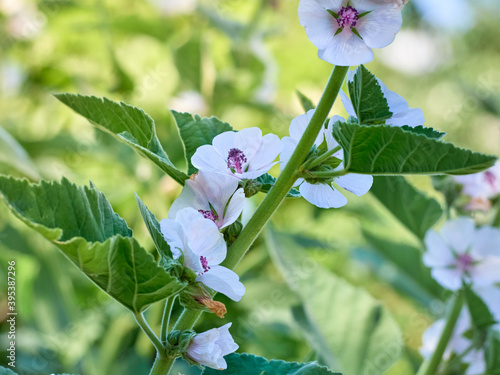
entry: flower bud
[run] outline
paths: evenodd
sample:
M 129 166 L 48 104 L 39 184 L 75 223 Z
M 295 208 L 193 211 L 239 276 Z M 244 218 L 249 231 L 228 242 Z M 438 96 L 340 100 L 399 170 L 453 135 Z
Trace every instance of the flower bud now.
M 261 191 L 262 185 L 262 183 L 256 180 L 244 180 L 241 184 L 244 190 L 245 196 L 247 198 L 249 198 Z
M 236 239 L 241 232 L 243 228 L 243 224 L 239 221 L 235 221 L 234 223 L 227 227 L 224 233 L 224 238 L 228 244 L 232 244 Z

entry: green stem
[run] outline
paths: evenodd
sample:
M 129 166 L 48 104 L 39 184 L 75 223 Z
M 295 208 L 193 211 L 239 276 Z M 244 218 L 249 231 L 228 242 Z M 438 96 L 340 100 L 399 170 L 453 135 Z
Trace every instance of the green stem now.
M 171 358 L 163 356 L 158 355 L 155 360 L 154 364 L 151 370 L 150 375 L 167 375 L 170 371 L 171 367 L 172 367 L 175 360 L 175 358 Z
M 463 296 L 460 292 L 456 297 L 456 298 L 451 309 L 447 318 L 447 321 L 437 346 L 434 352 L 430 358 L 423 363 L 418 372 L 417 375 L 434 375 L 436 372 L 442 359 L 444 353 L 451 337 L 456 324 L 463 306 Z
M 308 170 L 311 169 L 320 164 L 341 149 L 341 146 L 338 146 L 333 149 L 324 153 L 317 158 L 312 160 L 304 166 L 304 170 Z
M 162 320 L 161 327 L 161 342 L 166 342 L 167 338 L 168 329 L 173 305 L 175 301 L 176 296 L 175 295 L 168 298 L 165 302 L 165 307 Z
M 336 66 L 333 70 L 326 88 L 310 122 L 291 157 L 273 187 L 266 196 L 254 214 L 235 241 L 229 249 L 228 254 L 222 265 L 230 269 L 234 269 L 258 236 L 271 217 L 281 204 L 292 187 L 296 180 L 298 170 L 306 158 L 331 109 L 343 83 L 349 67 Z
M 153 331 L 142 315 L 142 313 L 138 313 L 134 315 L 137 322 L 143 331 L 148 337 L 155 347 L 158 353 L 163 354 L 165 350 L 165 349 L 162 343 Z

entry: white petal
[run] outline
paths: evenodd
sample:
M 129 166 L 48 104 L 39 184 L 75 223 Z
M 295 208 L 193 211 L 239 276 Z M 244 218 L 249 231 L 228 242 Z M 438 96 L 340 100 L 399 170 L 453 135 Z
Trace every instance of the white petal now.
M 318 51 L 318 57 L 332 64 L 342 66 L 350 66 L 364 64 L 373 60 L 374 54 L 372 50 L 358 37 L 348 28 L 344 28 L 344 30 L 333 38 L 327 47 Z
M 240 301 L 245 292 L 245 287 L 239 280 L 239 276 L 233 271 L 221 266 L 213 266 L 209 271 L 197 277 L 197 281 L 199 281 L 218 292 L 223 294 L 235 301 Z
M 446 322 L 443 318 L 434 322 L 430 327 L 426 329 L 422 336 L 422 345 L 419 351 L 423 358 L 427 359 L 434 353 L 436 349 L 443 330 L 445 326 Z
M 492 227 L 483 227 L 475 231 L 474 236 L 472 240 L 472 245 L 475 251 L 480 255 L 484 257 L 487 256 L 495 256 L 500 257 L 500 230 L 496 228 Z
M 487 305 L 491 312 L 494 316 L 496 321 L 500 322 L 500 287 L 494 286 L 485 287 L 479 288 L 475 287 L 474 290 L 483 300 Z
M 351 173 L 344 176 L 334 178 L 334 182 L 341 187 L 346 190 L 358 196 L 361 196 L 367 193 L 370 189 L 373 183 L 373 178 L 371 175 L 353 174 Z
M 245 195 L 244 190 L 240 187 L 233 195 L 227 206 L 227 208 L 221 224 L 220 228 L 223 228 L 233 223 L 238 219 L 242 212 L 245 205 Z
M 237 345 L 229 332 L 229 329 L 233 323 L 229 323 L 219 328 L 218 329 L 219 333 L 219 337 L 216 341 L 216 345 L 220 347 L 222 352 L 222 356 L 225 356 L 236 351 L 239 346 Z
M 289 129 L 289 133 L 291 137 L 297 142 L 300 140 L 312 118 L 316 109 L 311 109 L 305 114 L 300 115 L 293 119 L 290 125 Z M 323 142 L 324 138 L 324 128 L 319 133 L 314 143 L 315 146 L 319 146 Z
M 190 358 L 199 363 L 203 365 L 211 368 L 218 369 L 218 361 L 221 356 L 221 348 L 215 344 L 216 340 L 220 335 L 217 329 L 213 329 L 199 334 L 194 337 L 191 343 L 188 347 L 186 353 Z
M 352 116 L 357 117 L 351 101 L 349 97 L 342 91 L 340 91 L 340 95 L 343 105 L 349 116 Z
M 267 134 L 263 136 L 259 147 L 255 154 L 249 163 L 249 171 L 256 171 L 266 167 L 274 162 L 280 153 L 282 148 L 281 142 L 278 136 L 274 134 Z
M 449 245 L 440 234 L 435 231 L 431 229 L 427 232 L 425 236 L 424 241 L 426 247 L 426 251 L 423 256 L 423 260 L 424 264 L 428 267 L 444 267 L 451 266 L 455 264 L 455 258 L 451 250 Z
M 469 367 L 466 370 L 464 375 L 483 375 L 486 370 L 486 365 L 484 349 L 475 349 L 466 354 L 463 358 L 463 362 L 469 363 Z
M 262 132 L 260 128 L 256 127 L 247 128 L 235 133 L 234 139 L 234 143 L 232 145 L 227 151 L 228 152 L 230 148 L 236 148 L 243 151 L 249 162 L 253 159 L 259 149 L 263 139 Z M 221 153 L 222 151 L 215 143 L 215 137 L 214 140 L 214 146 L 218 147 Z
M 185 239 L 182 227 L 179 223 L 172 219 L 162 219 L 160 222 L 160 228 L 163 235 L 170 248 L 174 259 L 178 259 L 182 254 L 185 250 Z
M 386 120 L 386 125 L 399 126 L 407 125 L 413 127 L 425 124 L 425 118 L 421 109 L 417 108 L 410 108 L 407 112 L 403 113 L 399 113 L 395 115 L 393 115 L 390 119 Z
M 401 29 L 402 21 L 401 11 L 396 4 L 386 4 L 379 7 L 359 20 L 356 26 L 356 28 L 366 44 L 371 48 L 383 48 L 393 42 L 397 33 Z
M 456 218 L 458 219 L 451 220 L 444 224 L 443 228 L 441 229 L 441 233 L 443 237 L 448 243 L 455 252 L 459 254 L 466 252 L 471 246 L 474 235 L 475 229 L 475 225 L 473 220 L 468 218 Z
M 471 276 L 473 284 L 479 287 L 487 287 L 492 286 L 496 283 L 500 282 L 500 257 L 489 257 L 484 259 L 478 264 L 474 266 Z
M 336 32 L 339 27 L 338 24 L 331 14 L 328 13 L 326 9 L 337 11 L 340 10 L 342 1 L 340 0 L 323 1 L 307 0 L 301 0 L 298 9 L 299 21 L 301 25 L 305 27 L 306 33 L 309 39 L 317 48 L 321 49 L 327 47 L 331 42 Z
M 199 262 L 199 257 L 204 256 L 207 260 L 210 266 L 219 264 L 225 259 L 227 250 L 226 244 L 222 235 L 219 231 L 216 224 L 212 221 L 204 218 L 201 214 L 194 209 L 190 208 L 185 208 L 177 213 L 176 221 L 181 224 L 189 246 L 189 250 L 198 258 L 194 259 L 186 259 L 186 264 L 189 260 L 190 264 Z M 185 253 L 186 257 L 189 255 Z
M 331 186 L 327 184 L 311 184 L 307 182 L 304 182 L 300 185 L 299 190 L 301 194 L 306 200 L 320 208 L 338 208 L 343 206 L 347 203 L 347 199 L 338 191 Z
M 332 130 L 334 124 L 338 121 L 343 122 L 346 120 L 342 117 L 337 115 L 334 115 L 329 121 L 327 128 L 325 132 L 325 139 L 326 139 L 328 151 L 333 149 L 339 145 L 338 143 L 333 136 Z M 338 158 L 343 160 L 343 151 L 332 155 Z
M 282 172 L 294 151 L 296 147 L 298 142 L 292 138 L 290 137 L 283 137 L 281 141 L 282 145 L 282 150 L 280 154 L 280 166 Z
M 236 138 L 238 133 L 233 131 L 228 131 L 223 133 L 222 133 L 213 138 L 212 144 L 216 151 L 226 163 L 228 154 L 231 149 L 236 147 Z M 226 166 L 227 168 L 227 163 Z
M 200 170 L 204 170 L 218 173 L 222 173 L 226 174 L 230 173 L 227 166 L 227 162 L 217 151 L 214 146 L 208 145 L 203 145 L 197 149 L 195 153 L 191 159 L 193 166 Z
M 250 170 L 246 172 L 240 174 L 236 174 L 236 176 L 238 176 L 242 179 L 254 179 L 266 173 L 275 165 L 279 163 L 280 162 L 274 162 L 267 165 L 263 166 L 256 170 Z
M 462 281 L 463 273 L 458 270 L 454 268 L 449 269 L 443 268 L 432 268 L 431 273 L 432 277 L 440 284 L 444 287 L 448 289 L 453 291 L 458 290 L 462 287 Z

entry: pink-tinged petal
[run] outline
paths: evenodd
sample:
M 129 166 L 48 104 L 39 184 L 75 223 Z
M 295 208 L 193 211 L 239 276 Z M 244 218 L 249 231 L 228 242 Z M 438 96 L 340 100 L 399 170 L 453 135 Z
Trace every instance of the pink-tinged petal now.
M 174 259 L 178 259 L 182 254 L 185 250 L 186 245 L 182 226 L 179 223 L 172 219 L 162 219 L 160 222 L 160 228 L 163 236 L 170 247 L 171 252 Z
M 338 24 L 331 14 L 327 13 L 327 9 L 333 10 L 337 12 L 341 7 L 341 1 L 336 0 L 330 1 L 301 0 L 298 8 L 299 22 L 305 29 L 305 31 L 310 41 L 319 49 L 326 48 L 331 43 L 338 28 Z
M 340 96 L 344 107 L 349 116 L 352 116 L 357 117 L 351 101 L 349 97 L 342 91 L 340 91 Z
M 373 48 L 381 48 L 385 47 L 394 41 L 397 32 L 401 29 L 402 21 L 401 11 L 396 4 L 385 4 L 372 11 L 358 21 L 356 28 L 368 47 Z
M 458 219 L 451 220 L 444 224 L 443 228 L 441 230 L 441 234 L 446 241 L 450 246 L 457 254 L 461 254 L 465 252 L 470 249 L 474 235 L 475 229 L 475 224 L 473 220 L 468 218 L 456 218 Z
M 338 142 L 335 139 L 332 132 L 333 126 L 337 121 L 343 122 L 346 120 L 342 117 L 337 115 L 334 115 L 329 121 L 327 128 L 325 131 L 325 139 L 327 143 L 327 147 L 329 151 L 339 146 Z M 343 160 L 343 152 L 341 149 L 339 152 L 332 155 L 339 159 Z
M 239 133 L 232 131 L 229 131 L 222 133 L 213 138 L 212 145 L 216 151 L 225 162 L 227 159 L 229 152 L 232 148 L 235 148 L 237 135 Z M 227 163 L 226 166 L 227 168 Z
M 331 186 L 327 184 L 311 184 L 307 182 L 304 182 L 300 185 L 299 190 L 302 196 L 308 201 L 318 207 L 323 208 L 338 208 L 343 206 L 347 203 L 347 199 L 338 191 Z
M 226 212 L 221 222 L 220 229 L 234 223 L 238 219 L 242 212 L 245 205 L 245 195 L 244 190 L 241 188 L 235 192 L 231 198 L 227 207 Z
M 474 236 L 472 240 L 472 247 L 480 256 L 484 257 L 489 256 L 493 256 L 500 257 L 500 230 L 496 228 L 492 227 L 483 227 L 475 231 Z
M 263 138 L 257 151 L 251 160 L 249 164 L 249 171 L 256 171 L 266 167 L 270 164 L 276 160 L 281 151 L 282 147 L 280 139 L 277 135 L 273 134 L 267 134 L 262 137 Z
M 475 265 L 471 273 L 471 277 L 473 284 L 478 287 L 487 287 L 492 286 L 496 283 L 500 282 L 500 257 L 487 257 L 482 260 L 479 264 Z
M 218 265 L 225 259 L 227 250 L 226 244 L 222 235 L 216 225 L 212 220 L 204 218 L 199 212 L 192 208 L 185 208 L 177 213 L 176 220 L 182 227 L 190 250 L 197 259 L 189 259 L 190 264 L 199 262 L 199 257 L 205 257 L 209 265 Z M 185 253 L 186 257 L 189 255 Z
M 209 210 L 210 208 L 208 200 L 198 194 L 197 190 L 195 190 L 189 182 L 193 180 L 187 180 L 185 186 L 182 191 L 178 198 L 173 202 L 168 212 L 168 217 L 171 219 L 175 219 L 178 212 L 183 209 L 187 207 L 191 207 L 197 210 Z
M 255 157 L 260 147 L 263 138 L 261 129 L 257 127 L 253 127 L 251 128 L 247 128 L 235 133 L 234 142 L 232 148 L 236 148 L 243 151 L 249 162 Z M 218 147 L 217 146 L 214 141 L 214 146 Z
M 197 277 L 196 280 L 201 282 L 214 290 L 223 294 L 235 301 L 240 301 L 245 292 L 245 287 L 239 280 L 239 276 L 233 271 L 221 266 L 212 266 L 209 271 Z
M 370 62 L 374 57 L 373 51 L 358 37 L 348 28 L 344 28 L 344 30 L 333 38 L 327 47 L 318 51 L 318 57 L 334 65 L 345 66 L 350 66 L 364 64 Z
M 418 108 L 411 108 L 406 112 L 394 114 L 390 119 L 386 120 L 386 125 L 399 126 L 407 125 L 413 127 L 424 124 L 425 118 L 422 110 Z
M 294 151 L 296 147 L 298 142 L 292 138 L 290 137 L 283 137 L 281 141 L 282 146 L 282 150 L 280 154 L 280 166 L 282 172 Z
M 334 182 L 339 186 L 348 191 L 358 196 L 361 196 L 367 193 L 370 189 L 373 183 L 373 178 L 371 175 L 353 174 L 349 174 L 336 178 L 334 178 Z
M 279 163 L 280 162 L 272 162 L 274 163 L 270 163 L 267 165 L 263 166 L 257 170 L 253 171 L 253 170 L 248 171 L 238 175 L 241 179 L 254 179 L 261 176 L 266 173 L 275 165 Z
M 462 281 L 463 273 L 458 270 L 454 268 L 446 269 L 448 268 L 432 268 L 431 273 L 432 277 L 441 285 L 447 289 L 454 291 L 459 290 L 462 286 Z
M 188 357 L 197 362 L 203 365 L 211 368 L 218 369 L 218 360 L 221 356 L 221 349 L 214 343 L 219 336 L 219 332 L 215 329 L 196 335 L 193 340 L 187 349 L 186 353 Z
M 457 262 L 456 261 L 452 251 L 451 250 L 449 245 L 443 238 L 440 234 L 435 231 L 431 229 L 426 234 L 424 240 L 426 248 L 426 251 L 423 256 L 423 260 L 424 264 L 428 267 L 445 267 L 453 265 Z
M 229 329 L 233 323 L 229 323 L 217 329 L 220 335 L 216 341 L 216 345 L 220 347 L 222 352 L 222 356 L 225 356 L 236 351 L 239 347 L 234 340 L 229 332 Z
M 217 151 L 213 146 L 209 145 L 203 145 L 197 149 L 195 153 L 191 159 L 193 166 L 200 170 L 205 170 L 209 172 L 222 173 L 230 173 L 227 165 L 227 161 Z

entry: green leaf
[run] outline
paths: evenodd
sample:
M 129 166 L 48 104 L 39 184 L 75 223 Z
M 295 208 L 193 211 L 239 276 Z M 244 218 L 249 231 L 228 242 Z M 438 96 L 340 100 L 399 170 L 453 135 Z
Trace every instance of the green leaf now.
M 349 123 L 336 122 L 333 127 L 333 135 L 342 147 L 344 151 L 344 162 L 348 171 L 352 173 L 379 175 L 418 174 L 450 174 L 455 175 L 477 173 L 494 165 L 496 157 L 482 154 L 459 148 L 451 144 L 428 138 L 423 135 L 407 131 L 399 127 L 394 127 L 386 125 L 377 125 L 367 126 Z
M 13 168 L 27 177 L 33 180 L 38 180 L 40 177 L 36 167 L 25 150 L 7 131 L 0 127 L 0 164 L 5 164 Z
M 211 144 L 214 137 L 222 133 L 233 130 L 233 128 L 227 123 L 221 121 L 215 117 L 205 118 L 201 119 L 198 115 L 193 116 L 188 113 L 181 113 L 171 110 L 179 130 L 180 136 L 184 145 L 186 160 L 188 164 L 188 174 L 190 175 L 197 172 L 197 169 L 192 165 L 191 160 L 192 157 L 198 148 L 203 145 Z
M 443 211 L 439 203 L 413 187 L 404 177 L 394 176 L 376 176 L 374 180 L 372 187 L 370 191 L 398 220 L 420 239 L 423 239 L 427 231 L 441 218 Z
M 296 89 L 296 93 L 298 97 L 302 107 L 303 108 L 305 112 L 307 112 L 312 109 L 316 109 L 314 108 L 316 107 L 312 101 L 301 92 L 297 90 Z
M 209 368 L 204 368 L 203 375 L 290 375 L 342 375 L 339 373 L 333 372 L 326 368 L 319 365 L 315 362 L 306 363 L 288 362 L 280 360 L 268 360 L 262 357 L 244 353 L 242 354 L 233 353 L 225 357 L 228 366 L 226 370 L 216 370 Z
M 439 140 L 440 139 L 444 136 L 446 135 L 446 133 L 437 131 L 432 128 L 425 127 L 421 125 L 420 125 L 413 127 L 406 125 L 400 126 L 403 130 L 411 132 L 417 134 L 425 135 L 427 138 Z
M 267 244 L 275 263 L 292 289 L 296 291 L 303 305 L 303 318 L 307 318 L 307 324 L 303 327 L 308 341 L 330 368 L 338 369 L 348 374 L 362 374 L 369 373 L 375 375 L 381 374 L 399 358 L 400 350 L 387 350 L 395 345 L 401 345 L 401 333 L 396 323 L 385 308 L 365 291 L 350 284 L 327 271 L 318 263 L 310 258 L 304 250 L 298 248 L 292 239 L 286 236 L 270 232 L 266 236 Z M 375 366 L 376 362 L 382 355 L 384 359 L 384 366 Z
M 184 284 L 159 267 L 151 255 L 143 249 L 133 237 L 125 221 L 115 213 L 104 195 L 96 189 L 94 185 L 78 187 L 64 178 L 61 183 L 43 181 L 39 184 L 31 184 L 27 181 L 0 176 L 0 195 L 13 213 L 22 221 L 51 241 L 90 279 L 98 286 L 116 300 L 135 313 L 141 312 L 151 304 L 176 293 L 184 288 Z
M 500 331 L 493 329 L 489 329 L 488 331 L 486 344 L 485 347 L 485 356 L 487 368 L 487 374 L 490 375 L 500 374 Z
M 360 124 L 369 124 L 386 120 L 392 117 L 393 113 L 390 111 L 388 103 L 375 76 L 362 65 L 360 65 L 356 70 L 352 81 L 348 81 L 348 86 L 350 98 L 358 120 Z
M 496 320 L 486 304 L 472 289 L 470 285 L 466 285 L 464 289 L 465 300 L 469 310 L 471 318 L 472 323 L 475 329 L 482 331 L 495 324 Z
M 135 194 L 136 200 L 139 207 L 140 212 L 145 224 L 158 252 L 163 256 L 167 258 L 172 258 L 172 254 L 169 246 L 162 234 L 160 224 L 157 220 L 155 216 L 147 207 L 142 201 L 137 194 Z
M 429 269 L 423 264 L 421 251 L 416 247 L 386 239 L 365 230 L 362 231 L 365 238 L 371 246 L 374 253 L 380 257 L 377 259 L 363 257 L 363 261 L 371 263 L 380 278 L 400 291 L 421 303 L 425 305 L 429 305 L 435 300 L 441 298 L 443 290 L 435 281 L 432 277 Z M 391 267 L 395 271 L 389 272 L 388 267 Z
M 272 187 L 273 187 L 276 182 L 276 178 L 267 173 L 259 177 L 255 180 L 263 185 L 261 187 L 261 192 L 263 192 L 268 193 Z M 302 197 L 301 196 L 300 192 L 296 189 L 293 188 L 288 192 L 287 197 L 296 198 Z
M 118 103 L 104 98 L 63 93 L 61 94 L 54 94 L 56 98 L 79 114 L 86 118 L 94 125 L 100 129 L 109 133 L 117 139 L 131 147 L 143 156 L 150 159 L 166 173 L 179 183 L 183 185 L 188 176 L 176 168 L 168 158 L 159 141 L 156 135 L 156 129 L 153 119 L 142 110 L 122 102 Z

